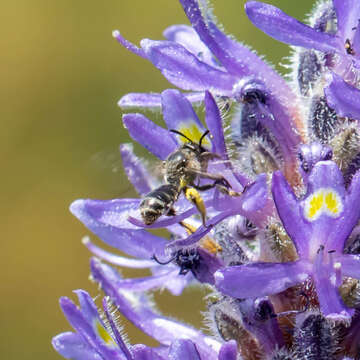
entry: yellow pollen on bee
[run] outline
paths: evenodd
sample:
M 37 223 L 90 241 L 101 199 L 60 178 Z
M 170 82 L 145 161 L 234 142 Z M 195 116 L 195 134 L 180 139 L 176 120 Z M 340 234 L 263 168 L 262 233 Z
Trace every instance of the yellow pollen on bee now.
M 99 321 L 96 321 L 96 329 L 98 334 L 103 341 L 108 345 L 115 345 L 115 343 L 111 336 L 110 335 L 107 331 Z
M 337 217 L 341 212 L 343 207 L 341 198 L 337 192 L 332 189 L 324 188 L 320 189 L 308 197 L 305 201 L 305 216 L 309 221 L 313 221 L 317 219 L 321 215 L 325 213 L 329 216 L 333 217 Z
M 180 125 L 180 126 L 177 130 L 179 131 L 194 142 L 194 143 L 198 143 L 200 139 L 203 134 L 203 130 L 200 130 L 198 126 L 194 123 L 189 126 L 185 125 Z M 209 145 L 210 143 L 207 137 L 205 137 L 202 141 L 202 145 Z M 180 137 L 179 138 L 183 143 L 187 142 L 186 138 Z

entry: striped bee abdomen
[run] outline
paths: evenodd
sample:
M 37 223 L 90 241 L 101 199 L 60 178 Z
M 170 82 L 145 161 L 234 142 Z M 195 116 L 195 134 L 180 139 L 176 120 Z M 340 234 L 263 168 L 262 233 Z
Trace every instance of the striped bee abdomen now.
M 162 215 L 166 214 L 171 208 L 174 203 L 177 199 L 179 195 L 179 190 L 177 186 L 170 184 L 165 184 L 152 191 L 146 195 L 140 204 L 140 212 L 143 220 L 146 225 L 150 225 L 158 219 Z

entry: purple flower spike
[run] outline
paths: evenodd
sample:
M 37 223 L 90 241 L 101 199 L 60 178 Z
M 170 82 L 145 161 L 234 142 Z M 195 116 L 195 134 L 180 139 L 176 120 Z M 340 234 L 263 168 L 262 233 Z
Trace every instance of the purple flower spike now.
M 245 8 L 247 14 L 249 18 L 254 24 L 256 26 L 270 36 L 282 42 L 288 43 L 293 45 L 316 49 L 316 50 L 326 52 L 336 52 L 339 44 L 338 40 L 335 36 L 325 33 L 320 32 L 302 23 L 286 14 L 274 6 L 256 1 L 250 1 L 246 3 Z
M 178 89 L 168 89 L 159 93 L 129 93 L 119 100 L 121 108 L 143 107 L 161 111 L 166 128 L 159 126 L 137 111 L 123 115 L 123 124 L 131 137 L 162 162 L 162 171 L 134 154 L 131 143 L 120 145 L 120 152 L 125 172 L 138 194 L 138 198 L 103 200 L 79 199 L 71 204 L 70 210 L 87 228 L 116 250 L 104 250 L 84 236 L 83 243 L 96 257 L 91 260 L 91 278 L 105 294 L 100 311 L 86 291 L 78 290 L 79 307 L 66 297 L 60 299 L 61 308 L 75 331 L 53 337 L 52 346 L 65 358 L 78 360 L 230 360 L 357 359 L 360 352 L 360 126 L 360 0 L 326 0 L 318 2 L 306 25 L 271 5 L 249 0 L 244 8 L 252 22 L 275 39 L 295 45 L 289 64 L 289 77 L 283 78 L 257 54 L 223 31 L 206 0 L 179 0 L 191 25 L 172 25 L 163 32 L 165 40 L 143 39 L 138 46 L 127 40 L 117 31 L 112 34 L 123 47 L 153 64 Z M 159 313 L 153 303 L 152 292 L 164 290 L 178 297 L 191 285 L 207 288 L 205 317 L 211 336 Z M 124 337 L 116 319 L 119 313 L 158 343 L 157 347 L 129 343 Z M 112 265 L 133 269 L 145 269 L 148 273 L 132 278 L 123 278 Z M 162 236 L 154 235 L 154 229 L 164 229 Z

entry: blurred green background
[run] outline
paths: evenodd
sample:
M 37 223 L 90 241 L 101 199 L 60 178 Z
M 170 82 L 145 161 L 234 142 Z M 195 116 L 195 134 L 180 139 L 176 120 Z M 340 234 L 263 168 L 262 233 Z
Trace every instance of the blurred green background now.
M 84 197 L 105 199 L 122 196 L 131 197 L 134 193 L 123 173 L 117 145 L 130 140 L 121 123 L 121 112 L 116 104 L 121 95 L 133 91 L 160 91 L 171 86 L 152 65 L 122 48 L 111 36 L 112 29 L 120 29 L 125 37 L 137 43 L 144 37 L 161 40 L 163 31 L 169 24 L 188 23 L 177 0 L 130 0 L 84 1 L 15 0 L 2 2 L 0 71 L 1 132 L 0 153 L 2 167 L 1 196 L 1 244 L 0 353 L 2 359 L 61 359 L 50 345 L 51 336 L 70 329 L 58 306 L 58 298 L 63 295 L 72 296 L 72 289 L 84 288 L 94 296 L 100 292 L 88 280 L 90 254 L 79 240 L 90 232 L 68 212 L 68 205 L 75 199 Z M 274 41 L 255 29 L 246 18 L 243 10 L 244 0 L 218 0 L 213 2 L 216 15 L 228 31 L 266 56 L 269 61 L 276 64 L 288 53 L 288 47 Z M 201 290 L 188 289 L 183 297 L 173 298 L 165 292 L 156 296 L 163 311 L 201 327 Z M 312 1 L 271 0 L 273 4 L 300 19 L 311 9 Z M 133 342 L 150 341 L 131 327 L 127 327 Z M 138 272 L 132 274 L 127 270 L 126 275 L 139 276 Z

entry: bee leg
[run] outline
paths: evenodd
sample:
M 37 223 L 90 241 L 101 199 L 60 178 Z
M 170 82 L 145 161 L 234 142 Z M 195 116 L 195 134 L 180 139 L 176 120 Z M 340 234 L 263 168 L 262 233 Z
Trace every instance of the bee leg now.
M 213 187 L 216 185 L 220 184 L 228 188 L 231 188 L 231 186 L 229 182 L 220 174 L 213 174 L 206 172 L 200 171 L 196 169 L 187 169 L 187 173 L 190 174 L 198 176 L 201 178 L 213 180 L 215 181 L 212 187 Z
M 166 216 L 175 216 L 176 214 L 175 208 L 173 207 L 171 207 L 166 214 Z
M 202 218 L 202 222 L 205 227 L 206 227 L 206 208 L 203 200 L 198 192 L 195 188 L 185 187 L 184 190 L 185 197 L 192 203 L 195 205 L 199 212 Z
M 202 162 L 203 161 L 208 161 L 216 159 L 220 159 L 222 158 L 219 154 L 211 152 L 206 151 L 206 152 L 201 153 L 199 156 Z
M 220 192 L 221 192 L 229 196 L 234 197 L 241 196 L 242 194 L 242 193 L 234 191 L 222 185 L 216 184 L 216 186 Z

